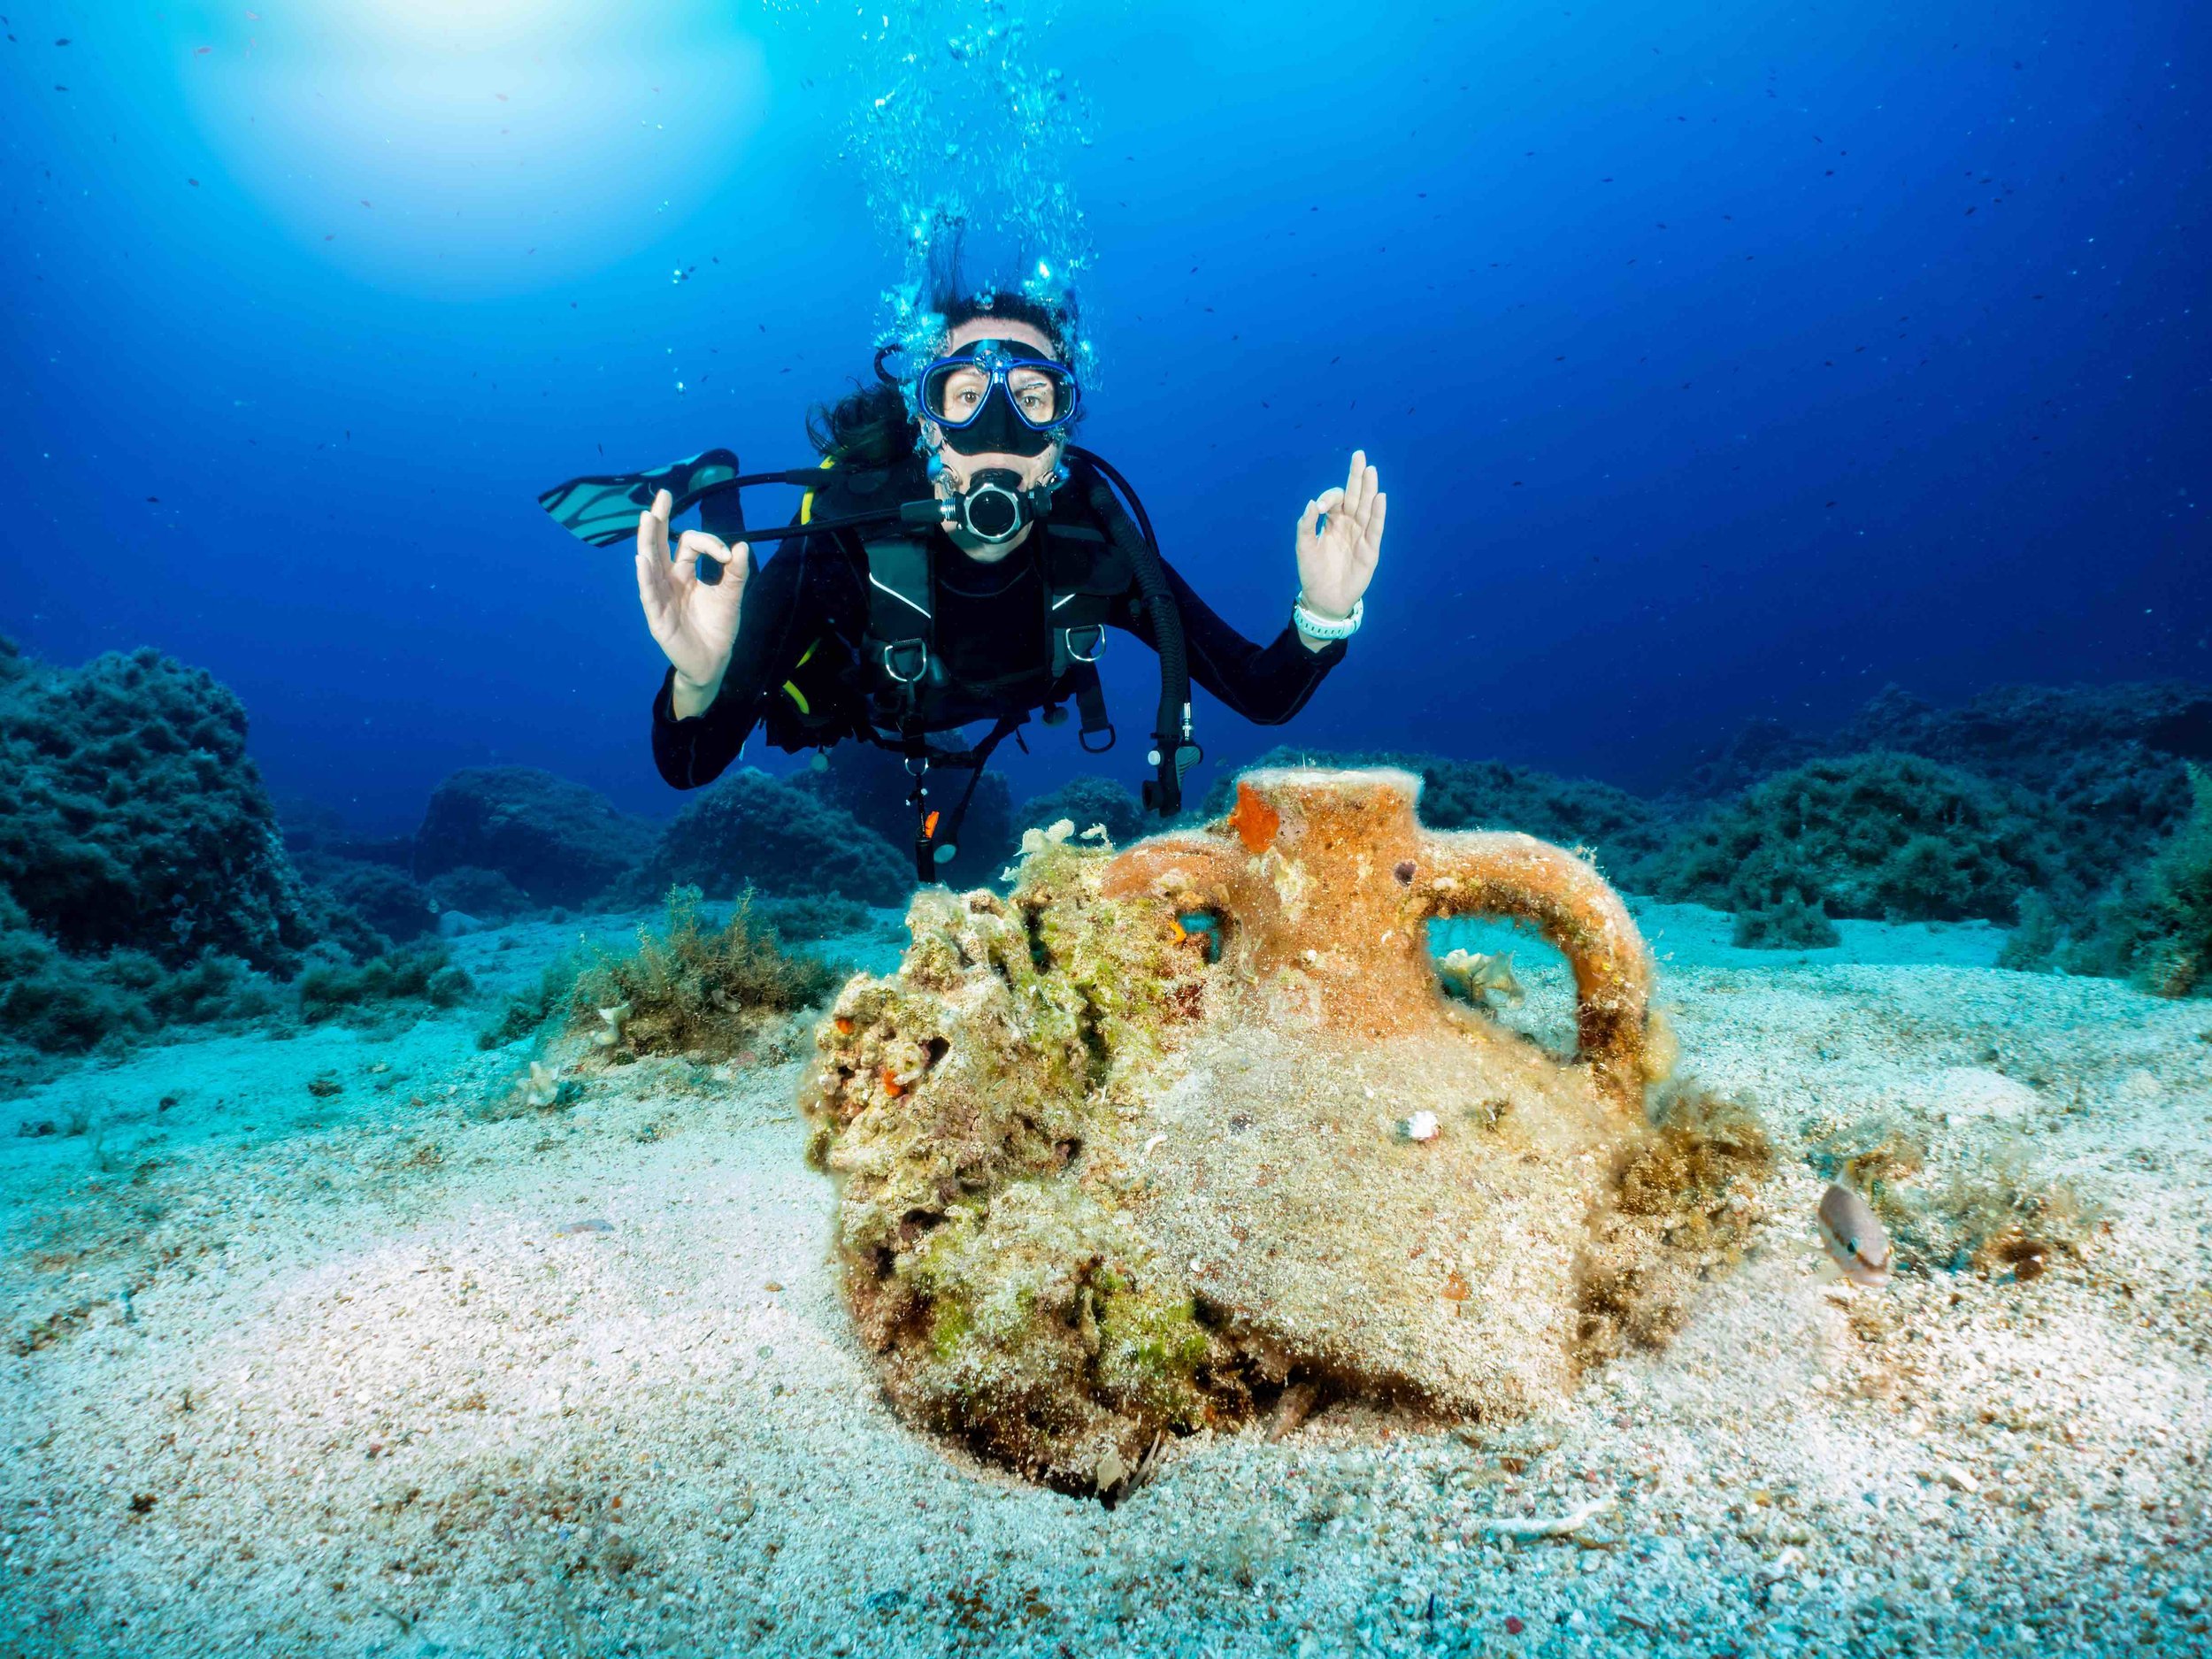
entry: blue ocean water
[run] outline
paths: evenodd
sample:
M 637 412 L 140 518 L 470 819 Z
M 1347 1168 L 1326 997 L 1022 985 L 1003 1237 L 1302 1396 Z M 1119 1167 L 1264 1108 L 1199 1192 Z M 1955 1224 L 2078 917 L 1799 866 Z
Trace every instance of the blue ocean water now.
M 271 785 L 334 803 L 362 831 L 404 833 L 445 773 L 490 761 L 547 765 L 656 817 L 673 809 L 644 741 L 659 659 L 640 621 L 628 559 L 567 539 L 533 504 L 549 483 L 727 445 L 759 466 L 805 464 L 803 411 L 857 378 L 910 253 L 869 198 L 956 196 L 987 217 L 1044 206 L 1088 241 L 1079 280 L 1101 364 L 1085 437 L 1138 484 L 1171 558 L 1232 622 L 1263 640 L 1286 611 L 1297 509 L 1365 448 L 1393 505 L 1363 636 L 1294 728 L 1270 733 L 1202 705 L 1209 755 L 1231 763 L 1271 743 L 1417 748 L 1661 788 L 1750 716 L 1831 726 L 1890 681 L 1947 703 L 2001 681 L 2091 682 L 2207 674 L 2212 603 L 2206 553 L 2206 22 L 2186 5 L 1943 4 L 1840 9 L 1570 4 L 1331 8 L 1303 4 L 861 7 L 566 0 L 309 4 L 14 5 L 0 56 L 2 627 L 52 662 L 152 644 L 236 688 Z M 1133 730 L 1152 699 L 1151 664 L 1128 643 L 1107 664 L 1108 690 Z M 1079 768 L 1071 741 L 1006 757 L 1018 798 Z M 992 119 L 1008 87 L 1065 106 Z
M 2205 13 L 2178 2 L 1827 5 L 1001 0 L 0 0 L 0 1653 L 1337 1655 L 2207 1652 L 2211 1069 L 2212 734 Z M 1365 451 L 1392 503 L 1363 627 L 1295 721 L 1266 730 L 1200 695 L 1194 802 L 1266 749 L 1425 752 L 1425 787 L 1431 829 L 1525 829 L 1581 855 L 1417 830 L 1401 777 L 1263 779 L 1212 836 L 1096 859 L 1110 792 L 1033 815 L 1014 897 L 909 895 L 903 846 L 741 772 L 685 821 L 648 748 L 661 672 L 626 548 L 588 549 L 538 510 L 549 485 L 728 446 L 756 468 L 808 465 L 807 411 L 851 388 L 952 221 L 979 278 L 1073 285 L 1086 321 L 1086 442 L 1135 482 L 1170 559 L 1230 622 L 1265 641 L 1287 617 L 1299 509 Z M 1123 742 L 1094 760 L 1065 726 L 998 753 L 1017 802 L 1088 772 L 1138 783 L 1156 666 L 1125 637 L 1102 664 Z M 214 676 L 243 703 L 255 776 L 204 681 L 100 655 L 143 648 Z M 826 964 L 709 929 L 757 877 L 760 918 Z M 1092 903 L 1109 879 L 1148 881 L 1176 907 Z

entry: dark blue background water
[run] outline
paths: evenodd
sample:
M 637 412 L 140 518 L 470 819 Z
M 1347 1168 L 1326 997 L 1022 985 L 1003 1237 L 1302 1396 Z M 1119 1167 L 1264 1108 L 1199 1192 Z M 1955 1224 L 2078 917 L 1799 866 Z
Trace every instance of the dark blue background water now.
M 1086 436 L 1139 483 L 1171 557 L 1248 633 L 1271 634 L 1293 592 L 1292 520 L 1364 445 L 1392 497 L 1384 562 L 1350 657 L 1288 735 L 1316 746 L 1407 745 L 1663 787 L 1693 753 L 1755 713 L 1830 725 L 1890 680 L 1944 701 L 1996 682 L 2210 675 L 2208 26 L 2185 4 L 1499 4 L 1476 8 L 1088 5 L 1042 32 L 1038 51 L 1090 94 L 1094 138 L 1069 171 L 1100 250 L 1087 294 L 1105 365 Z M 0 52 L 0 628 L 56 661 L 148 643 L 211 669 L 244 697 L 270 781 L 333 801 L 363 829 L 406 829 L 446 771 L 492 760 L 549 765 L 649 812 L 672 807 L 644 744 L 659 658 L 640 621 L 627 557 L 572 542 L 533 503 L 552 481 L 730 443 L 759 465 L 803 463 L 803 409 L 864 371 L 879 291 L 898 274 L 840 141 L 887 73 L 844 10 L 565 0 L 364 4 L 29 5 L 17 0 Z M 1109 686 L 1133 731 L 1151 706 L 1150 658 L 1124 639 Z M 1212 709 L 1201 733 L 1217 759 L 1277 740 Z M 1070 738 L 1012 764 L 1018 794 L 1073 769 Z

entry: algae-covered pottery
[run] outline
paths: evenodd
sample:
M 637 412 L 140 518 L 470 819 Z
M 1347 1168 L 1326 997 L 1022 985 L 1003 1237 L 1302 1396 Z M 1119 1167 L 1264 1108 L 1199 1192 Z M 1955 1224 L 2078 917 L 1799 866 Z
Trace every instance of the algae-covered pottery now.
M 823 1024 L 807 1099 L 814 1159 L 841 1179 L 836 1241 L 850 1308 L 902 1414 L 1054 1486 L 1092 1492 L 1138 1463 L 1156 1436 L 1244 1420 L 1295 1385 L 1454 1416 L 1512 1416 L 1571 1386 L 1580 1362 L 1594 1233 L 1645 1132 L 1644 1093 L 1664 1045 L 1648 1020 L 1651 958 L 1619 898 L 1583 857 L 1519 833 L 1428 832 L 1417 822 L 1417 778 L 1394 770 L 1248 773 L 1224 820 L 1111 853 L 1070 836 L 1034 837 L 1011 895 L 926 890 L 908 917 L 912 942 L 897 973 L 852 979 Z M 1571 963 L 1577 984 L 1578 1052 L 1564 1060 L 1441 990 L 1425 933 L 1431 918 L 1508 915 L 1538 927 Z

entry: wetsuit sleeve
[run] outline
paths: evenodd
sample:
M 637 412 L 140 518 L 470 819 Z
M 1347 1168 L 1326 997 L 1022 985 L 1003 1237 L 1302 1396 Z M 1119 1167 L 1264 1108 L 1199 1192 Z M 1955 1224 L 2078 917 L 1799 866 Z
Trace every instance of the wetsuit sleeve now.
M 1346 654 L 1347 641 L 1336 640 L 1317 651 L 1309 649 L 1288 623 L 1264 648 L 1245 638 L 1209 607 L 1181 576 L 1164 561 L 1164 574 L 1182 615 L 1187 663 L 1191 678 L 1241 717 L 1261 725 L 1280 724 L 1296 716 L 1326 674 Z M 1115 620 L 1157 649 L 1150 621 L 1133 595 Z
M 749 581 L 742 601 L 732 657 L 714 701 L 698 715 L 678 719 L 672 710 L 672 666 L 665 672 L 651 706 L 651 744 L 656 764 L 665 782 L 677 788 L 694 788 L 712 781 L 734 759 L 761 715 L 764 692 L 787 677 L 795 657 L 791 642 L 805 623 L 815 598 L 803 578 L 809 565 L 801 543 L 792 543 L 761 567 Z

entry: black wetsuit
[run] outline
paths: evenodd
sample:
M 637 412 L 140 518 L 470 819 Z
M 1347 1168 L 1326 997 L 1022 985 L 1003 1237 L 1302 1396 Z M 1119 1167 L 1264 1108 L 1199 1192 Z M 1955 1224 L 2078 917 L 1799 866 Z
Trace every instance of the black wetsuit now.
M 825 536 L 790 542 L 760 568 L 746 587 L 733 656 L 714 702 L 698 716 L 677 719 L 671 710 L 672 667 L 652 703 L 652 748 L 659 772 L 671 786 L 687 789 L 709 783 L 728 765 L 811 643 L 833 634 L 851 648 L 862 636 L 867 614 L 862 576 L 850 557 Z M 997 564 L 977 562 L 939 531 L 935 562 L 935 648 L 956 681 L 974 685 L 1020 672 L 1036 660 L 1042 598 L 1034 535 Z M 1294 717 L 1347 649 L 1343 641 L 1310 651 L 1288 625 L 1263 649 L 1220 619 L 1171 567 L 1164 573 L 1181 611 L 1190 678 L 1241 716 L 1261 725 L 1279 724 Z M 1155 646 L 1151 626 L 1133 588 L 1114 604 L 1108 622 Z M 963 718 L 993 719 L 1008 710 L 980 700 Z

